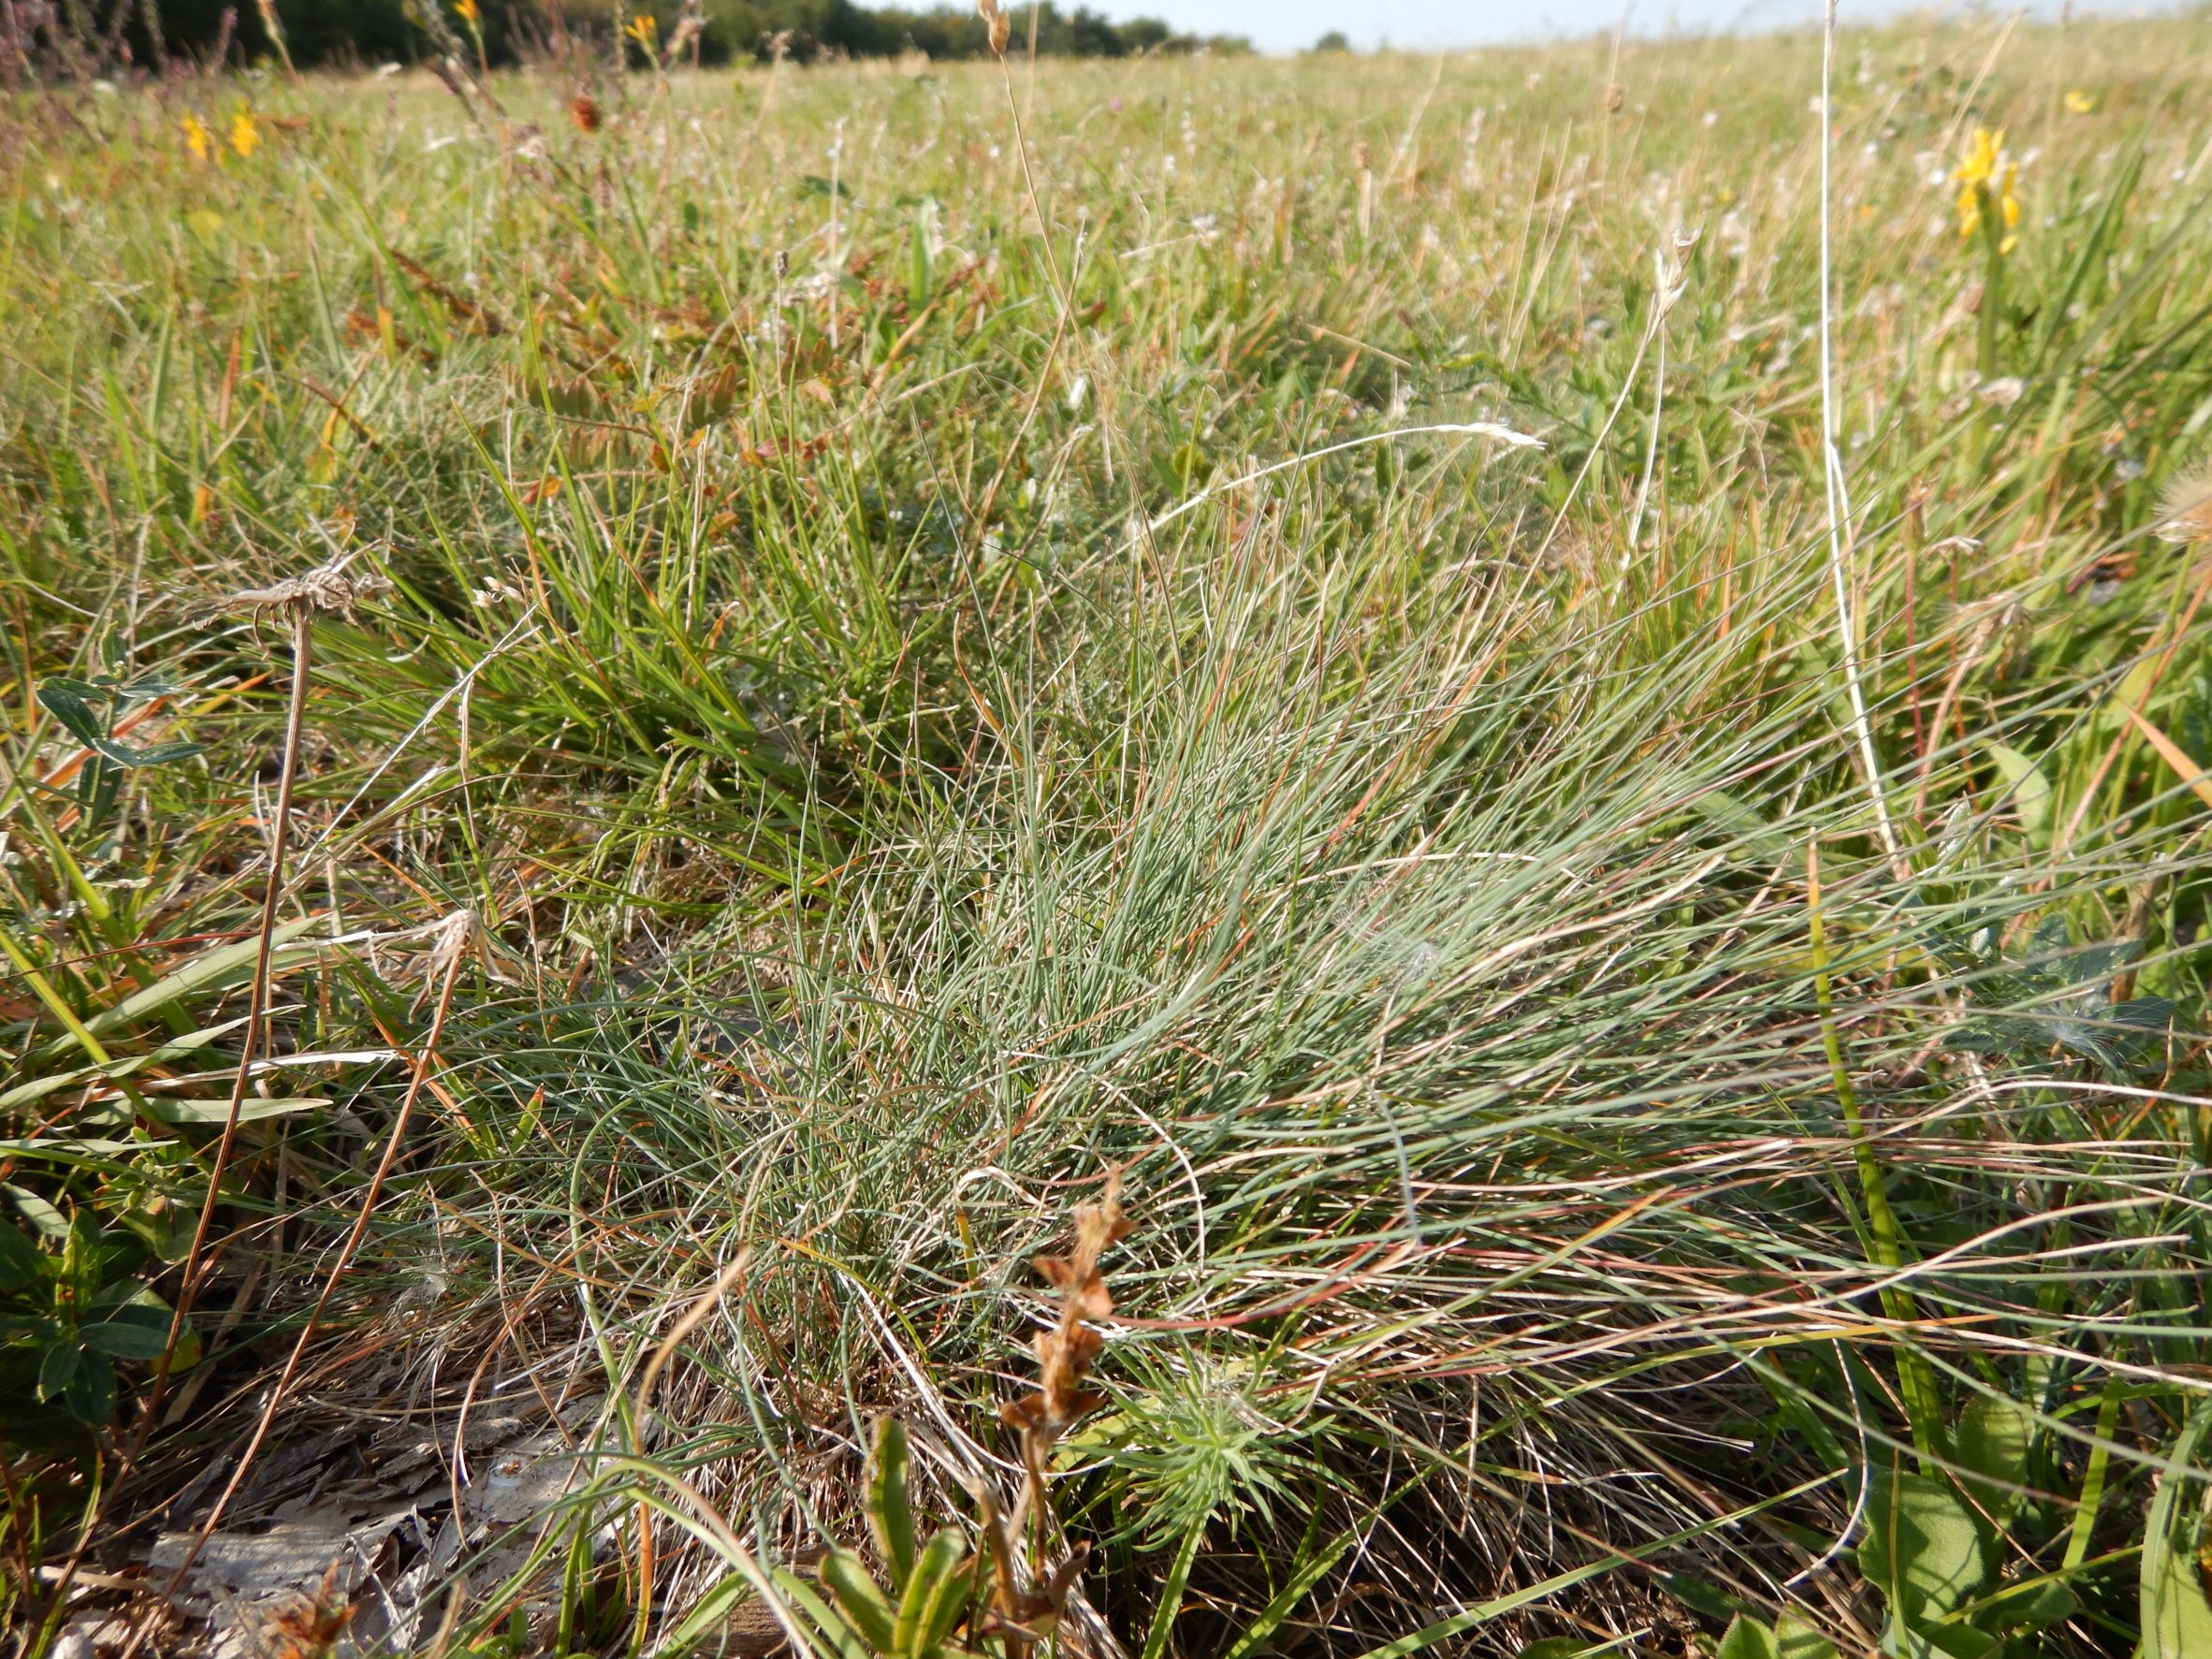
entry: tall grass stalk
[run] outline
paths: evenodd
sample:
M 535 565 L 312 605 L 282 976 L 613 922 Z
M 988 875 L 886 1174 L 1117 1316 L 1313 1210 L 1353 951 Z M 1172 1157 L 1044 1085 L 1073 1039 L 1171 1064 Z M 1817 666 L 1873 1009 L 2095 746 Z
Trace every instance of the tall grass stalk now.
M 1819 103 L 1819 330 L 1822 460 L 1826 508 L 1829 565 L 1841 667 L 1858 746 L 1858 756 L 1882 846 L 1899 880 L 1909 880 L 1910 870 L 1890 819 L 1886 788 L 1869 718 L 1859 662 L 1860 641 L 1846 556 L 1846 538 L 1852 536 L 1850 498 L 1838 440 L 1833 365 L 1832 185 L 1831 182 L 1835 49 L 1839 0 L 1825 0 Z

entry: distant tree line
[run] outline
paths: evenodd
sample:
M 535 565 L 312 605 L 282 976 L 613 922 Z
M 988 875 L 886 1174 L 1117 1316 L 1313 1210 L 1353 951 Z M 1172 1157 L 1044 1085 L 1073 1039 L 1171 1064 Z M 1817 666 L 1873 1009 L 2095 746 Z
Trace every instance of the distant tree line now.
M 476 0 L 473 21 L 456 0 L 273 0 L 273 9 L 293 61 L 301 67 L 409 62 L 433 50 L 422 13 L 429 9 L 456 36 L 480 33 L 490 62 L 511 62 L 583 40 L 613 41 L 638 15 L 652 16 L 659 42 L 684 41 L 684 59 L 715 64 L 750 58 L 891 57 L 917 50 L 934 59 L 974 58 L 987 53 L 987 28 L 972 7 L 869 7 L 846 0 Z M 40 34 L 149 68 L 170 57 L 204 63 L 218 51 L 234 61 L 272 55 L 258 0 L 9 0 L 13 32 Z M 1117 59 L 1143 53 L 1249 52 L 1244 36 L 1189 35 L 1150 17 L 1117 22 L 1084 5 L 1066 10 L 1045 0 L 1036 7 L 1036 48 L 1041 54 Z M 1026 50 L 1031 22 L 1028 7 L 1011 3 L 1015 51 Z M 678 32 L 687 14 L 694 26 Z

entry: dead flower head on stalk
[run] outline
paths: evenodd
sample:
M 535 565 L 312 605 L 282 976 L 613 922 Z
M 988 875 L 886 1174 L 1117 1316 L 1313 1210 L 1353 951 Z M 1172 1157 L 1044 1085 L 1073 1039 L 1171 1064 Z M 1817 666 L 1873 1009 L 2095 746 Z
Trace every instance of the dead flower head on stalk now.
M 997 0 L 977 0 L 978 14 L 986 24 L 990 48 L 995 54 L 1003 58 L 1011 35 L 1011 19 Z
M 380 978 L 395 984 L 415 982 L 418 987 L 411 1010 L 417 1007 L 464 964 L 473 959 L 490 982 L 510 985 L 521 982 L 501 961 L 501 946 L 475 910 L 464 907 L 423 925 L 371 936 L 369 941 L 371 964 Z M 386 947 L 400 943 L 426 942 L 428 948 L 411 960 L 392 961 L 385 955 Z
M 296 623 L 318 614 L 334 614 L 353 622 L 357 606 L 365 600 L 390 589 L 392 583 L 378 572 L 350 569 L 360 551 L 342 552 L 329 560 L 298 575 L 285 577 L 264 588 L 243 589 L 229 595 L 221 609 L 276 615 Z

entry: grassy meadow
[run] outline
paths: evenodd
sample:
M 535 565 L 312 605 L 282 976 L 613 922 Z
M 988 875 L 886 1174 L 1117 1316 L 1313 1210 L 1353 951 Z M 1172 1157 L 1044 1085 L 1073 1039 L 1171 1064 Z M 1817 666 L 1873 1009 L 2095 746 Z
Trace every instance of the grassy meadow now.
M 942 1654 L 2107 1657 L 2212 1654 L 2207 1507 L 2212 749 L 2212 16 L 2146 22 L 1915 24 L 1837 39 L 1823 244 L 1822 40 L 1581 45 L 1459 56 L 1023 63 L 979 63 L 618 73 L 610 52 L 446 88 L 426 74 L 54 84 L 0 101 L 0 1606 L 24 1653 Z M 313 1535 L 256 1579 L 239 1541 Z

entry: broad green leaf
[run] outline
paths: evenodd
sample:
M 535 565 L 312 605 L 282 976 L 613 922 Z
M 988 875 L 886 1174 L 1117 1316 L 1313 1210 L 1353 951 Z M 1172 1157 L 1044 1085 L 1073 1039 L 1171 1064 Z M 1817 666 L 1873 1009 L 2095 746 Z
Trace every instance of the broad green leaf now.
M 258 939 L 248 938 L 195 957 L 164 977 L 84 1022 L 95 1036 L 131 1023 L 168 1004 L 224 982 L 230 975 L 245 976 L 251 969 L 258 951 Z M 307 916 L 281 924 L 272 932 L 272 963 L 294 961 L 321 950 L 320 941 L 292 942 L 310 929 L 327 924 L 321 917 Z
M 957 1621 L 964 1600 L 966 1576 L 959 1570 L 969 1562 L 964 1539 L 958 1532 L 949 1529 L 938 1533 L 920 1553 L 908 1579 L 895 1623 L 893 1651 L 903 1659 L 918 1659 L 940 1643 Z
M 1728 1621 L 1744 1609 L 1741 1601 L 1712 1585 L 1692 1576 L 1679 1573 L 1661 1576 L 1659 1582 L 1667 1593 L 1691 1608 L 1718 1622 Z
M 127 1155 L 142 1154 L 155 1147 L 174 1144 L 168 1142 L 133 1141 L 74 1137 L 36 1140 L 0 1140 L 0 1157 L 29 1158 L 109 1171 L 121 1168 L 119 1161 Z M 65 1237 L 68 1230 L 66 1223 L 52 1229 L 35 1216 L 34 1221 L 51 1237 Z
M 842 1659 L 869 1659 L 869 1650 L 851 1623 L 820 1596 L 809 1583 L 786 1569 L 777 1568 L 772 1573 L 773 1581 L 788 1607 L 801 1615 L 801 1626 L 811 1624 Z
M 67 1332 L 46 1351 L 41 1360 L 36 1387 L 37 1398 L 44 1403 L 63 1396 L 75 1377 L 83 1359 L 83 1351 L 73 1332 Z
M 174 1313 L 151 1288 L 125 1283 L 96 1298 L 80 1329 L 85 1346 L 116 1359 L 142 1361 L 157 1359 L 167 1346 Z
M 1838 1659 L 1838 1651 L 1829 1639 L 1794 1612 L 1784 1610 L 1776 1623 L 1776 1642 L 1782 1659 Z
M 2196 1483 L 2169 1473 L 2159 1475 L 2147 1519 L 2140 1566 L 2140 1612 L 2145 1659 L 2202 1659 L 2212 1652 L 2212 1605 L 2208 1605 L 2197 1565 L 2199 1521 Z M 2169 1455 L 2176 1468 L 2193 1468 L 2196 1447 L 2212 1422 L 2212 1404 L 2200 1404 L 2192 1413 Z
M 120 1317 L 114 1319 L 84 1323 L 80 1328 L 80 1337 L 87 1347 L 114 1359 L 133 1361 L 151 1361 L 158 1358 L 167 1345 L 167 1323 L 157 1328 L 137 1317 Z
M 1983 1622 L 2003 1628 L 2033 1631 L 2047 1628 L 2072 1618 L 2079 1609 L 2079 1601 L 2064 1585 L 2054 1580 L 2043 1582 L 2031 1591 L 2023 1591 L 1994 1607 Z
M 120 1081 L 150 1067 L 182 1058 L 245 1025 L 243 1014 L 173 1039 L 155 1051 L 114 1058 L 103 1064 L 88 1064 L 40 1077 L 0 1092 L 0 1113 L 14 1109 L 90 1080 Z
M 180 1099 L 147 1095 L 143 1101 L 145 1114 L 167 1125 L 219 1125 L 226 1122 L 229 1107 L 227 1099 Z M 239 1122 L 245 1123 L 327 1108 L 332 1100 L 324 1097 L 264 1097 L 249 1094 L 240 1102 Z
M 1749 1616 L 1739 1615 L 1730 1624 L 1716 1652 L 1716 1659 L 1837 1659 L 1837 1650 L 1826 1638 L 1793 1613 L 1784 1611 L 1773 1628 Z
M 1856 1551 L 1860 1569 L 1907 1623 L 1927 1623 L 1957 1607 L 1987 1579 L 1982 1538 L 1972 1515 L 1950 1487 L 1920 1475 L 1877 1475 L 1869 1506 L 1867 1534 Z
M 2002 1527 L 2022 1503 L 2035 1426 L 2032 1416 L 2025 1407 L 2008 1399 L 1977 1396 L 1963 1409 L 1955 1432 L 1955 1456 L 1964 1472 L 1959 1482 L 1970 1497 L 1981 1506 L 1999 1527 Z
M 1954 1623 L 1934 1626 L 1914 1633 L 1928 1650 L 1947 1659 L 1992 1659 L 2002 1648 L 2001 1638 L 1970 1624 Z
M 983 1579 L 979 1572 L 978 1557 L 968 1555 L 956 1562 L 951 1573 L 940 1581 L 931 1608 L 925 1612 L 923 1632 L 927 1640 L 926 1652 L 939 1651 L 954 1627 L 982 1597 Z
M 111 1362 L 102 1354 L 87 1350 L 80 1353 L 80 1360 L 64 1395 L 70 1413 L 88 1427 L 104 1426 L 113 1415 L 115 1403 L 115 1377 Z
M 833 1549 L 822 1561 L 819 1570 L 822 1583 L 829 1589 L 838 1608 L 856 1630 L 879 1653 L 894 1653 L 895 1621 L 892 1608 L 860 1557 L 854 1551 Z
M 2034 761 L 2005 744 L 1989 744 L 1988 752 L 2007 784 L 2013 805 L 2031 843 L 2041 847 L 2047 840 L 2051 806 L 2051 785 Z
M 0 1221 L 0 1291 L 15 1290 L 35 1282 L 43 1270 L 43 1254 L 12 1224 Z
M 0 1092 L 0 1113 L 34 1103 L 50 1095 L 63 1091 L 88 1079 L 125 1074 L 143 1063 L 143 1056 L 135 1056 L 128 1061 L 112 1063 L 110 1067 L 86 1066 L 32 1080 Z
M 42 1236 L 50 1240 L 65 1238 L 68 1233 L 68 1222 L 51 1203 L 34 1192 L 14 1184 L 0 1184 L 0 1191 L 5 1193 L 26 1221 Z
M 94 690 L 73 682 L 50 679 L 38 686 L 36 699 L 81 745 L 97 749 L 105 740 L 104 723 L 91 710 L 85 693 Z
M 1781 1659 L 1781 1652 L 1775 1633 L 1767 1624 L 1739 1614 L 1730 1624 L 1718 1647 L 1716 1659 Z
M 660 1637 L 658 1652 L 675 1654 L 706 1653 L 717 1651 L 706 1639 L 711 1634 L 726 1631 L 737 1607 L 761 1604 L 757 1587 L 742 1572 L 730 1572 L 720 1578 L 691 1601 L 681 1623 Z M 562 1643 L 557 1631 L 554 1652 L 574 1652 L 574 1642 Z
M 887 1564 L 894 1588 L 904 1589 L 913 1569 L 916 1552 L 915 1529 L 908 1493 L 909 1446 L 903 1426 L 895 1416 L 888 1414 L 878 1422 L 869 1471 L 868 1515 L 871 1531 Z
M 102 740 L 96 747 L 103 756 L 117 765 L 128 768 L 151 768 L 171 764 L 204 752 L 205 745 L 188 741 L 172 740 L 141 747 L 129 746 L 109 740 Z

